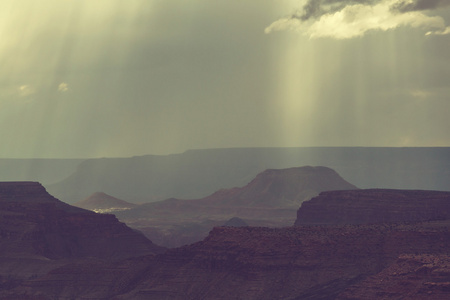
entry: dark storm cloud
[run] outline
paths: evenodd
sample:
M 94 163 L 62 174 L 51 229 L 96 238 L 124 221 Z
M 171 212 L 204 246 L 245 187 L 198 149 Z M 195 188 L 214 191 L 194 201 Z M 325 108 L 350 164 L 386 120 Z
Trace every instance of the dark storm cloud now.
M 292 18 L 301 20 L 302 21 L 306 21 L 310 19 L 314 19 L 328 13 L 333 13 L 339 11 L 348 5 L 361 4 L 372 4 L 380 1 L 376 0 L 310 0 L 303 6 L 302 10 L 292 15 Z
M 403 0 L 405 1 L 400 1 L 392 6 L 392 9 L 399 12 L 403 13 L 407 12 L 416 11 L 431 10 L 450 5 L 450 0 L 419 0 L 409 1 Z
M 292 15 L 292 19 L 297 19 L 302 21 L 306 21 L 310 19 L 316 19 L 327 13 L 334 13 L 341 10 L 345 7 L 349 5 L 361 4 L 366 5 L 374 5 L 383 1 L 377 0 L 309 0 L 303 7 L 301 11 L 299 11 Z M 407 0 L 400 0 L 392 5 L 392 10 L 399 13 L 403 13 L 415 11 L 431 10 L 450 5 L 450 0 L 415 0 L 411 1 Z
M 450 0 L 308 0 L 302 3 L 303 7 L 293 14 L 271 23 L 264 31 L 268 34 L 274 31 L 287 30 L 294 30 L 312 38 L 318 38 L 329 37 L 337 39 L 347 39 L 364 35 L 368 31 L 377 30 L 386 31 L 400 27 L 409 27 L 427 30 L 425 35 L 450 35 L 450 26 L 446 26 L 446 18 L 441 15 L 431 15 L 429 11 L 445 15 L 446 10 L 440 9 L 450 5 Z

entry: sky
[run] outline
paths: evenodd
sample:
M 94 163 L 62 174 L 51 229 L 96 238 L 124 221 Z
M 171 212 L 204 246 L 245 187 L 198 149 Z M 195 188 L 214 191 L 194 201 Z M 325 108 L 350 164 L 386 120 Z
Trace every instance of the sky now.
M 323 146 L 430 147 L 450 146 L 450 0 L 217 0 L 1 0 L 0 8 L 0 158 L 61 158 L 126 157 L 138 155 L 179 153 L 191 149 L 243 147 L 300 147 Z

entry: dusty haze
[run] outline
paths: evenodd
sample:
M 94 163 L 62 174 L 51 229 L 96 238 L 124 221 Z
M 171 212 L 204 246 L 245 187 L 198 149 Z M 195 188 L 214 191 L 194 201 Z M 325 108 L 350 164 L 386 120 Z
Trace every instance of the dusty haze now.
M 448 113 L 450 105 L 450 8 L 447 1 L 406 1 L 394 0 L 372 1 L 312 1 L 274 0 L 228 1 L 85 0 L 5 0 L 0 3 L 0 135 L 2 142 L 0 158 L 58 158 L 127 157 L 135 155 L 180 153 L 188 149 L 235 147 L 337 146 L 450 146 Z

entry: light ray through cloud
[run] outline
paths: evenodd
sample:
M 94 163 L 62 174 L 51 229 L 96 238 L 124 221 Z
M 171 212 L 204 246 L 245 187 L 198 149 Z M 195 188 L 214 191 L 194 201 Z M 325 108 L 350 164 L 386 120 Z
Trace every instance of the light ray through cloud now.
M 303 7 L 302 12 L 293 14 L 292 16 L 282 18 L 269 25 L 265 30 L 266 33 L 282 30 L 293 30 L 298 32 L 311 38 L 321 38 L 326 37 L 338 39 L 347 39 L 362 36 L 370 31 L 377 30 L 385 31 L 394 29 L 400 27 L 408 27 L 424 29 L 427 35 L 434 34 L 444 35 L 449 33 L 444 20 L 441 16 L 435 15 L 429 16 L 423 10 L 430 10 L 449 5 L 449 1 L 431 1 L 426 4 L 421 1 L 387 0 L 380 0 L 352 1 L 346 0 L 316 1 L 310 0 Z
M 449 111 L 450 43 L 448 32 L 450 13 L 449 1 L 397 0 L 252 0 L 248 1 L 170 0 L 166 1 L 146 0 L 65 0 L 5 0 L 0 2 L 0 136 L 4 142 L 0 150 L 0 157 L 103 157 L 179 153 L 193 148 L 315 146 L 417 146 L 450 145 L 449 126 L 445 112 Z

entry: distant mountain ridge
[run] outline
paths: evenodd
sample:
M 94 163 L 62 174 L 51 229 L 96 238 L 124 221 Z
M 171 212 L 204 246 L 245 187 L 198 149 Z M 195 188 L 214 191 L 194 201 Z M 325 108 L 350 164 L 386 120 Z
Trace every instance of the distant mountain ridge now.
M 79 164 L 86 159 L 16 159 L 0 158 L 0 181 L 32 181 L 39 182 L 45 185 L 52 184 L 61 181 L 75 172 Z
M 187 199 L 196 199 L 204 197 L 218 190 L 244 185 L 261 172 L 267 169 L 282 169 L 306 165 L 325 166 L 333 169 L 350 182 L 361 188 L 417 189 L 450 191 L 450 148 L 360 148 L 356 147 L 328 148 L 250 148 L 191 150 L 181 154 L 165 155 L 152 155 L 127 158 L 113 158 L 91 159 L 83 161 L 74 173 L 57 183 L 45 186 L 51 193 L 65 202 L 72 203 L 79 201 L 98 191 L 103 192 L 123 200 L 136 203 L 157 201 L 170 198 Z
M 348 190 L 357 189 L 357 187 L 346 181 L 335 171 L 329 168 L 320 166 L 305 166 L 282 169 L 269 169 L 260 173 L 249 183 L 243 187 L 217 191 L 212 195 L 205 197 L 203 201 L 217 205 L 224 206 L 233 206 L 286 208 L 291 207 L 298 209 L 299 204 L 306 200 L 308 200 L 319 192 L 333 190 Z
M 323 191 L 357 189 L 357 187 L 346 181 L 332 169 L 325 167 L 317 167 L 305 166 L 293 168 L 265 170 L 244 186 L 220 190 L 206 197 L 199 199 L 184 200 L 172 198 L 161 201 L 143 204 L 131 209 L 114 212 L 118 218 L 132 227 L 141 230 L 153 241 L 167 247 L 179 246 L 201 240 L 215 226 L 223 224 L 232 217 L 239 217 L 250 225 L 275 227 L 290 226 L 294 224 L 297 211 L 303 201 L 308 200 Z

